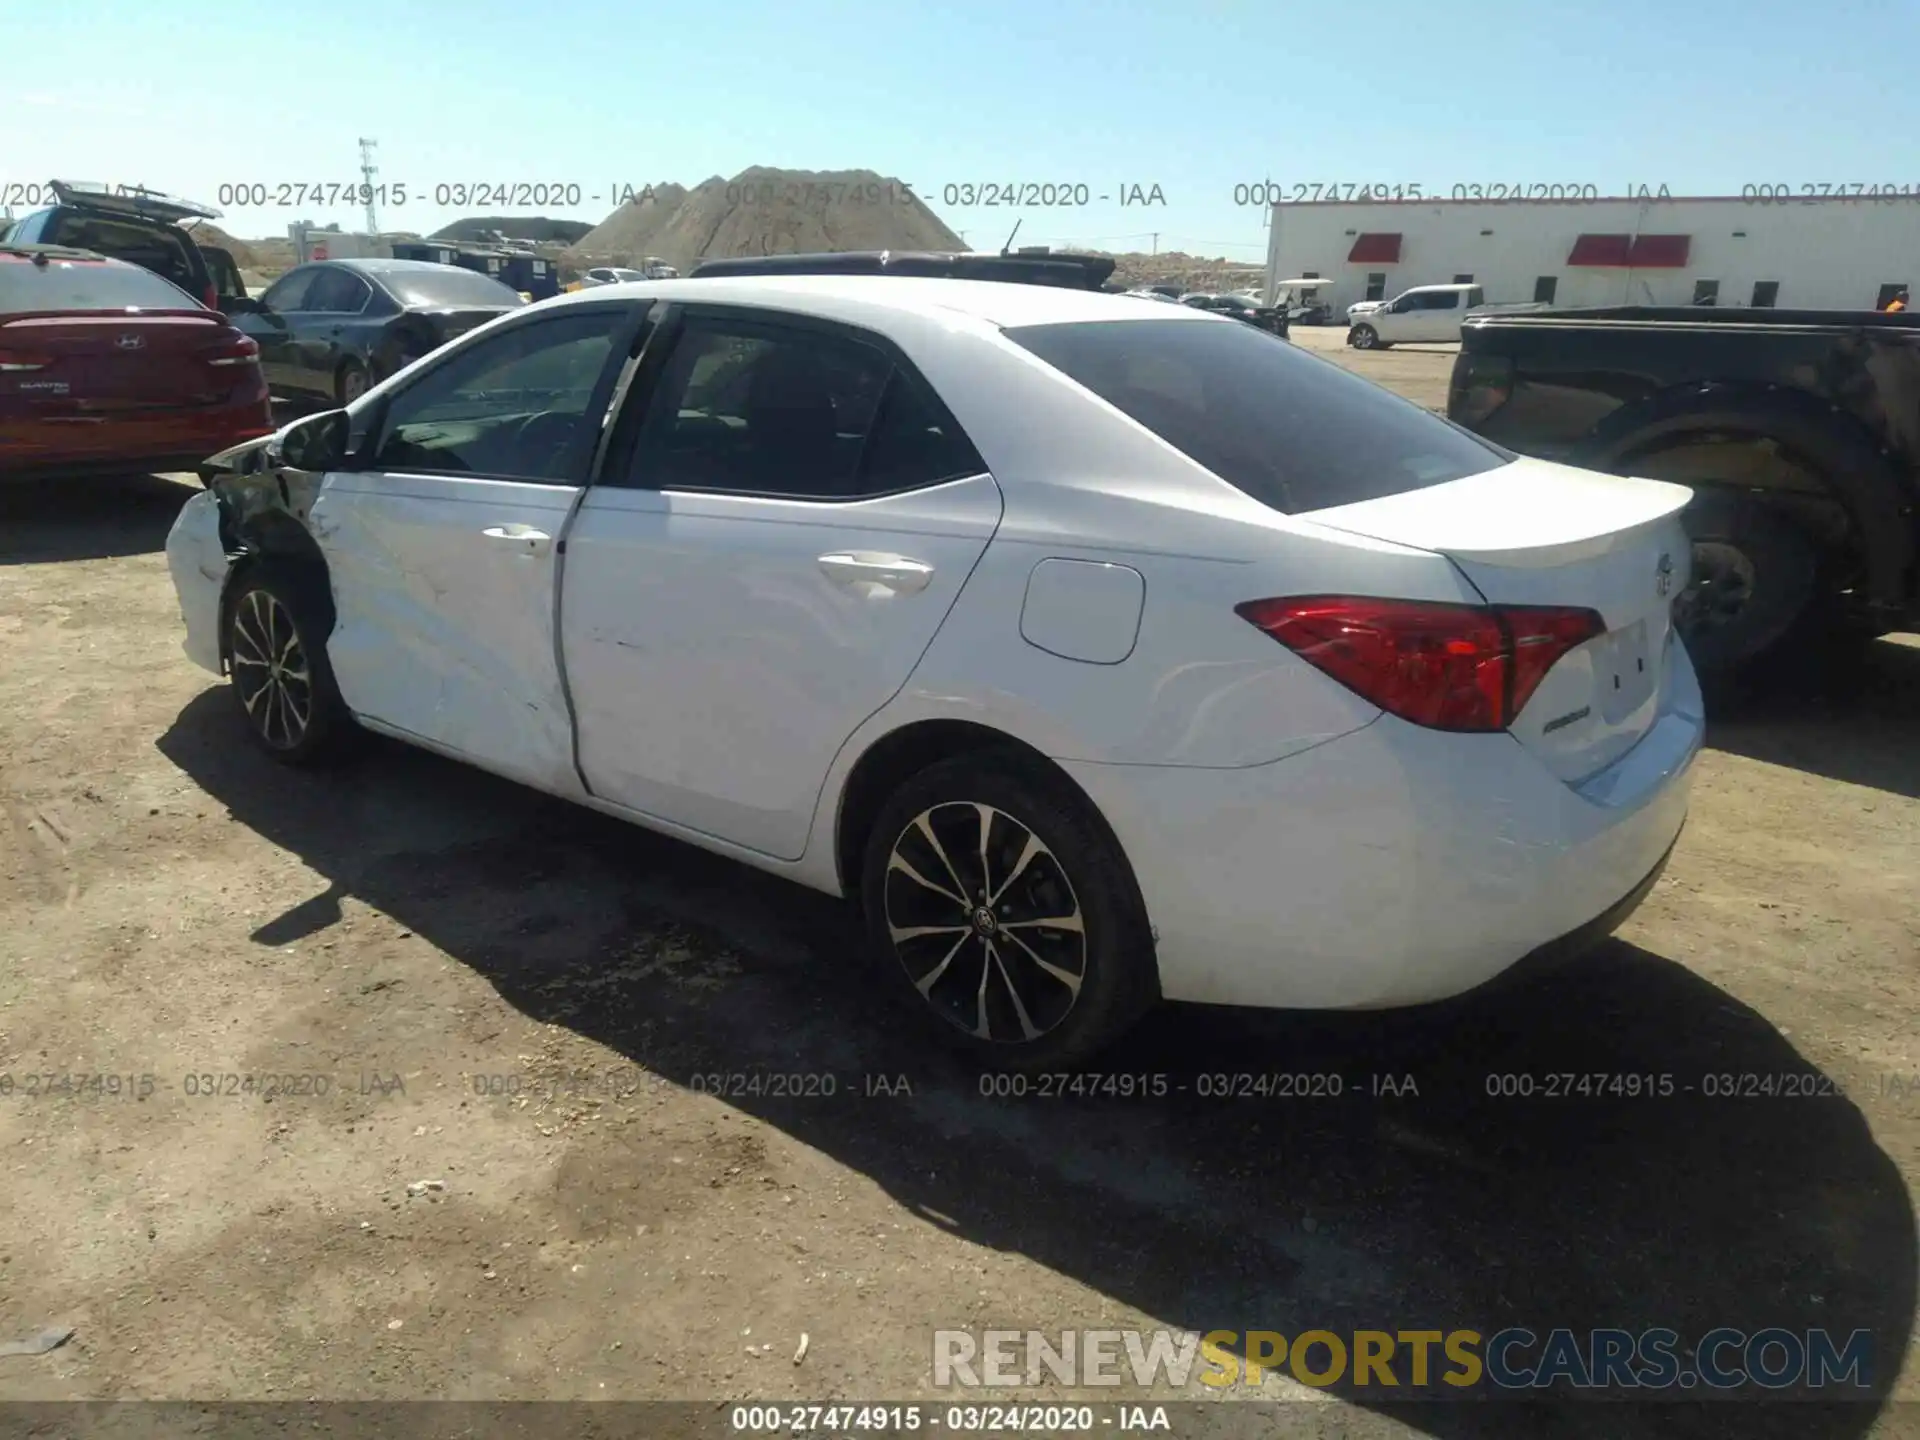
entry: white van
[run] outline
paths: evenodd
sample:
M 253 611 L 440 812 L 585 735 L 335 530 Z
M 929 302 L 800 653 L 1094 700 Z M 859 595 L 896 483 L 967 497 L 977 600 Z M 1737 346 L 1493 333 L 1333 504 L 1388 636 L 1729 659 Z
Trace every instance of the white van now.
M 1441 284 L 1413 287 L 1389 301 L 1362 301 L 1348 307 L 1349 345 L 1359 349 L 1380 349 L 1396 343 L 1459 342 L 1462 321 L 1469 312 L 1485 307 L 1484 291 L 1478 284 Z

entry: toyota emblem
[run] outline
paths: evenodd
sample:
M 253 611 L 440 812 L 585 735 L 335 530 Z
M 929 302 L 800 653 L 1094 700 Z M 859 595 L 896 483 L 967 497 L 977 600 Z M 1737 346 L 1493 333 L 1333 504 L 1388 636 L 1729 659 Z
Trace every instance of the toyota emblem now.
M 1665 597 L 1671 592 L 1673 574 L 1673 563 L 1669 554 L 1662 553 L 1656 568 L 1656 596 Z
M 128 351 L 144 348 L 145 340 L 143 336 L 137 333 L 130 333 L 119 336 L 116 343 L 119 349 Z

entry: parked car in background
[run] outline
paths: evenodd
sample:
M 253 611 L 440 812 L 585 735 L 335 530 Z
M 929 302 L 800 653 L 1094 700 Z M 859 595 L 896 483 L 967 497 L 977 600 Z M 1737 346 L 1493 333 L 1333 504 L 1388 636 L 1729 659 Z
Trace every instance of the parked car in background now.
M 1465 314 L 1485 304 L 1483 288 L 1477 285 L 1453 284 L 1414 287 L 1387 301 L 1360 301 L 1348 307 L 1349 345 L 1359 349 L 1385 348 L 1397 343 L 1429 343 L 1457 341 Z
M 187 502 L 167 542 L 191 659 L 232 681 L 234 719 L 274 758 L 300 764 L 338 754 L 359 725 L 857 901 L 880 983 L 937 1033 L 991 1065 L 1064 1069 L 1107 1045 L 1159 999 L 1310 1008 L 1410 1005 L 1469 990 L 1538 950 L 1576 951 L 1619 923 L 1653 885 L 1682 825 L 1704 721 L 1689 659 L 1670 636 L 1668 575 L 1685 562 L 1684 488 L 1522 460 L 1250 324 L 1053 285 L 791 273 L 610 287 L 553 300 L 464 338 L 349 404 L 222 457 L 212 492 Z
M 1278 308 L 1262 306 L 1242 295 L 1198 292 L 1181 297 L 1179 304 L 1240 320 L 1256 327 L 1284 337 L 1288 333 L 1287 316 Z
M 223 317 L 157 274 L 128 262 L 69 247 L 0 244 L 0 478 L 189 470 L 211 455 L 274 430 L 256 345 Z
M 1692 578 L 1677 608 L 1677 624 L 1703 673 L 1728 675 L 1920 624 L 1920 318 L 1912 314 L 1675 306 L 1483 314 L 1467 320 L 1450 387 L 1449 414 L 1456 422 L 1516 451 L 1598 470 L 1677 481 L 1695 489 L 1683 518 L 1692 541 Z
M 350 259 L 301 265 L 283 275 L 256 300 L 235 302 L 235 323 L 259 345 L 261 366 L 275 398 L 297 403 L 344 404 L 442 344 L 527 303 L 519 293 L 491 277 L 461 267 L 416 260 Z
M 1492 313 L 1523 313 L 1547 311 L 1553 307 L 1537 302 L 1488 305 L 1480 285 L 1463 283 L 1414 287 L 1389 301 L 1362 301 L 1348 307 L 1349 331 L 1348 344 L 1361 349 L 1386 348 L 1395 343 L 1445 343 L 1459 341 L 1461 325 L 1469 315 Z
M 155 272 L 212 310 L 224 310 L 234 292 L 221 292 L 202 252 L 181 221 L 220 218 L 219 209 L 146 190 L 111 189 L 70 181 L 53 181 L 50 185 L 60 203 L 22 217 L 9 228 L 2 243 L 54 245 L 82 249 L 128 261 Z
M 1163 303 L 1176 304 L 1180 303 L 1179 297 L 1155 289 L 1148 288 L 1129 290 L 1123 293 L 1129 296 Z

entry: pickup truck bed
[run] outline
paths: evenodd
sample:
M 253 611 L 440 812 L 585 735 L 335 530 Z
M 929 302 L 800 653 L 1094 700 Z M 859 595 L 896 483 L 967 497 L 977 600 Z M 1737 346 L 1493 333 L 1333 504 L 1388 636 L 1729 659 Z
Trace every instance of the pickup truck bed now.
M 1920 614 L 1920 318 L 1912 314 L 1693 307 L 1613 307 L 1598 309 L 1475 315 L 1466 321 L 1449 392 L 1448 417 L 1510 450 L 1606 471 L 1676 481 L 1696 490 L 1685 519 L 1694 541 L 1693 581 L 1677 605 L 1677 620 L 1702 671 L 1732 672 L 1795 650 L 1907 628 Z

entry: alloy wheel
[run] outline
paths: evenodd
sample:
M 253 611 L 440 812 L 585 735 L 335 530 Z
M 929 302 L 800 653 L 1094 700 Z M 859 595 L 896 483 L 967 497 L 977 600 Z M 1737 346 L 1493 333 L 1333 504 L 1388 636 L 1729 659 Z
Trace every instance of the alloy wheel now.
M 1756 572 L 1752 560 L 1740 549 L 1724 542 L 1703 540 L 1692 543 L 1692 579 L 1675 604 L 1675 623 L 1684 636 L 1731 623 L 1751 601 L 1755 592 Z
M 233 679 L 246 713 L 263 741 L 276 750 L 292 750 L 305 736 L 312 718 L 313 690 L 308 662 L 288 608 L 268 590 L 254 588 L 241 598 L 235 613 L 232 636 Z
M 947 802 L 919 813 L 894 840 L 885 875 L 884 914 L 894 953 L 923 999 L 944 1019 L 978 1039 L 996 1043 L 1031 1043 L 1057 1028 L 1073 1009 L 1087 975 L 1087 937 L 1079 900 L 1063 865 L 1033 830 L 1009 813 L 979 802 Z

